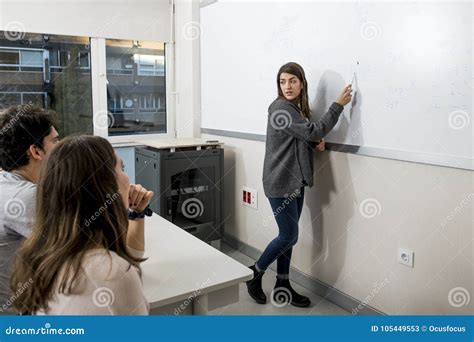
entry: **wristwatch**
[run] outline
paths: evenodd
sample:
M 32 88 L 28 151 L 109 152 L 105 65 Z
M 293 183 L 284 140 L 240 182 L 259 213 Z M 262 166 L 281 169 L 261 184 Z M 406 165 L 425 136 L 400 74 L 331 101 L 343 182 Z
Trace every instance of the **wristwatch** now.
M 129 209 L 128 214 L 129 221 L 130 220 L 141 219 L 145 217 L 146 216 L 152 216 L 153 212 L 150 207 L 149 204 L 143 211 L 139 212 L 132 210 Z

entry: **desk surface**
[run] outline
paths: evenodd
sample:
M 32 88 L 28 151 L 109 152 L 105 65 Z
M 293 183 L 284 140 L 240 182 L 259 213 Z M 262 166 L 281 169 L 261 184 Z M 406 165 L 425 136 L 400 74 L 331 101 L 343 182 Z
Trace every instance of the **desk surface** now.
M 112 146 L 116 148 L 122 147 L 143 146 L 147 146 L 159 149 L 180 148 L 189 147 L 208 146 L 223 145 L 223 142 L 219 142 L 209 143 L 202 139 L 194 138 L 156 138 L 154 139 L 142 139 L 132 142 L 112 143 Z
M 142 276 L 145 295 L 149 303 L 151 309 L 180 301 L 190 297 L 195 297 L 234 285 L 252 278 L 252 273 L 250 269 L 224 254 L 208 244 L 200 240 L 158 215 L 154 213 L 152 217 L 147 217 L 145 224 L 145 256 L 149 259 L 142 263 Z
M 196 138 L 170 138 L 168 139 L 154 139 L 139 141 L 144 145 L 159 149 L 175 148 L 192 147 L 212 145 L 223 145 L 223 142 L 208 143 L 204 140 Z

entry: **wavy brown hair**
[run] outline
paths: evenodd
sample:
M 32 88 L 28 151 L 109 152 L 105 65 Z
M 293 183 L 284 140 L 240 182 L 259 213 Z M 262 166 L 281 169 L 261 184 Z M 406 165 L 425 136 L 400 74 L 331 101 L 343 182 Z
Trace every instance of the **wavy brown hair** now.
M 48 310 L 48 304 L 57 289 L 60 293 L 69 294 L 74 292 L 75 282 L 82 271 L 83 258 L 88 251 L 98 248 L 112 251 L 139 269 L 139 262 L 143 260 L 135 258 L 127 251 L 126 238 L 128 227 L 127 211 L 119 192 L 115 168 L 117 161 L 113 148 L 107 140 L 101 137 L 81 135 L 69 137 L 60 142 L 51 153 L 42 169 L 37 193 L 36 208 L 36 218 L 32 233 L 19 250 L 11 280 L 11 289 L 15 292 L 20 284 L 31 282 L 16 299 L 14 305 L 22 314 L 35 313 L 39 310 Z
M 308 94 L 308 86 L 304 71 L 302 67 L 298 64 L 294 62 L 290 62 L 283 65 L 279 70 L 277 76 L 277 80 L 278 98 L 285 99 L 280 84 L 280 76 L 282 73 L 286 73 L 294 75 L 299 79 L 302 84 L 302 89 L 298 100 L 298 104 L 302 114 L 306 118 L 311 119 L 311 114 L 309 105 Z

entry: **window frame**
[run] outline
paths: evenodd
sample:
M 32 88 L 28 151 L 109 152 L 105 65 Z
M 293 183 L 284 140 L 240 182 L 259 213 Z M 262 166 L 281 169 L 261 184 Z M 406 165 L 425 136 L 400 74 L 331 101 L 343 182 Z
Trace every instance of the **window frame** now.
M 40 65 L 30 65 L 22 63 L 22 51 L 33 52 L 39 52 L 44 53 L 44 49 L 30 48 L 5 47 L 0 47 L 0 51 L 4 51 L 8 53 L 14 53 L 18 54 L 18 64 L 0 64 L 0 68 L 7 67 L 18 68 L 18 70 L 4 70 L 0 69 L 1 72 L 12 72 L 16 73 L 22 71 L 22 68 L 40 68 L 43 70 L 28 70 L 28 72 L 37 73 L 43 73 L 44 67 L 44 56 L 43 59 L 43 63 Z
M 94 134 L 106 138 L 112 143 L 139 143 L 141 141 L 159 138 L 168 138 L 176 136 L 174 133 L 175 129 L 174 125 L 175 105 L 173 99 L 174 94 L 169 91 L 174 81 L 172 71 L 174 67 L 172 53 L 171 44 L 164 42 L 165 48 L 165 83 L 167 103 L 165 114 L 166 120 L 166 133 L 146 133 L 115 135 L 109 135 L 108 128 L 103 125 L 98 125 L 95 123 L 100 123 L 107 122 L 108 109 L 107 92 L 107 81 L 106 77 L 107 73 L 106 52 L 106 38 L 91 38 L 91 58 L 92 92 L 92 100 L 94 128 Z
M 164 69 L 166 108 L 165 112 L 166 128 L 166 133 L 137 133 L 117 135 L 109 135 L 108 127 L 104 127 L 100 124 L 107 121 L 107 81 L 106 77 L 107 71 L 106 64 L 106 38 L 89 37 L 90 49 L 88 63 L 88 67 L 80 67 L 80 69 L 90 70 L 91 79 L 92 109 L 92 118 L 93 134 L 106 138 L 112 143 L 130 143 L 157 138 L 167 138 L 176 136 L 174 122 L 176 105 L 174 101 L 175 92 L 170 91 L 174 82 L 174 61 L 172 44 L 163 41 L 165 53 L 164 59 L 165 65 Z M 19 70 L 0 70 L 3 72 L 16 72 L 20 71 L 22 67 L 33 67 L 22 64 L 21 55 L 22 50 L 43 52 L 44 55 L 45 50 L 37 48 L 22 48 L 5 46 L 0 48 L 1 50 L 14 53 L 18 53 L 18 64 L 1 64 L 10 67 L 15 67 Z M 41 70 L 28 72 L 44 73 L 44 56 Z M 60 65 L 58 66 L 50 65 L 51 72 L 55 72 L 53 68 L 62 69 Z M 155 75 L 158 71 L 155 64 L 153 69 Z M 154 100 L 151 102 L 158 102 L 161 109 L 161 102 L 159 98 L 158 101 Z M 60 54 L 58 50 L 58 64 L 60 64 Z

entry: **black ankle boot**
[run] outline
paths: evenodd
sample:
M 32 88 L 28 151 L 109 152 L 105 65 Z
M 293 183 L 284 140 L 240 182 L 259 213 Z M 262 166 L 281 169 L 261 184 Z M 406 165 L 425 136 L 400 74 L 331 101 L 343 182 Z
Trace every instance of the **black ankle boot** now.
M 253 271 L 254 275 L 255 276 L 251 280 L 246 282 L 248 290 L 249 295 L 258 303 L 261 304 L 266 304 L 266 300 L 267 300 L 265 293 L 263 292 L 262 285 L 262 279 L 264 272 L 258 272 L 256 269 L 255 265 L 248 267 Z
M 291 304 L 297 307 L 301 307 L 302 308 L 307 307 L 312 303 L 308 297 L 298 294 L 291 286 L 289 279 L 280 279 L 277 277 L 276 283 L 274 289 L 272 293 L 272 298 L 274 302 L 274 305 L 282 307 L 288 304 Z

